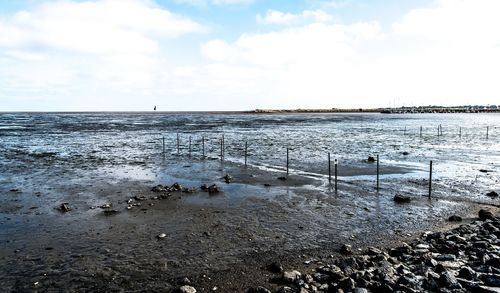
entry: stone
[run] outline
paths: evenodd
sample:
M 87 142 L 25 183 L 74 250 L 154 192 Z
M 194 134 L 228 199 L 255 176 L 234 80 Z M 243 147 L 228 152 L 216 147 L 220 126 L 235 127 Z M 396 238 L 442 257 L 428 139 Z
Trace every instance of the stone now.
M 369 291 L 365 288 L 355 288 L 353 292 L 356 293 L 368 293 Z
M 166 234 L 164 233 L 160 233 L 162 234 L 159 234 L 155 237 L 159 240 L 160 240 L 166 237 Z
M 497 197 L 499 196 L 497 192 L 493 191 L 492 191 L 488 193 L 487 192 L 486 196 L 491 197 Z
M 283 281 L 292 283 L 299 279 L 300 279 L 301 275 L 302 274 L 298 271 L 294 270 L 293 271 L 285 272 L 287 271 L 283 272 L 283 273 L 282 277 Z
M 279 180 L 285 181 L 288 179 L 286 177 L 282 176 L 277 178 Z
M 403 154 L 402 155 L 406 156 L 410 154 L 409 152 L 405 151 L 401 153 Z
M 474 270 L 467 266 L 465 266 L 460 269 L 457 277 L 462 278 L 467 280 L 471 280 L 475 279 L 476 274 Z
M 166 191 L 166 190 L 164 186 L 159 184 L 159 185 L 153 187 L 151 191 L 156 192 L 162 192 Z
M 449 217 L 448 220 L 448 221 L 453 222 L 458 222 L 462 221 L 462 218 L 461 217 L 456 215 L 453 215 Z
M 353 290 L 356 286 L 356 285 L 355 281 L 351 278 L 345 278 L 341 280 L 340 280 L 338 284 L 339 287 L 346 292 L 349 292 Z
M 340 253 L 345 254 L 352 254 L 352 246 L 348 244 L 344 244 L 340 249 Z
M 204 184 L 199 188 L 203 191 L 208 191 L 209 190 L 209 186 L 206 184 Z
M 195 293 L 198 291 L 193 287 L 188 285 L 184 285 L 180 287 L 177 291 L 180 293 Z
M 277 293 L 294 293 L 295 291 L 291 288 L 287 286 L 282 286 L 284 287 L 280 287 L 276 292 Z
M 394 202 L 399 203 L 407 203 L 411 202 L 411 198 L 408 196 L 400 195 L 398 194 L 394 196 Z
M 454 255 L 450 254 L 443 254 L 435 256 L 435 259 L 438 261 L 455 261 L 456 257 Z
M 182 185 L 176 182 L 177 183 L 174 183 L 171 187 L 172 190 L 175 191 L 181 191 L 183 189 Z
M 484 221 L 488 219 L 494 220 L 495 219 L 492 213 L 492 212 L 482 209 L 478 212 L 479 219 L 483 221 Z
M 109 216 L 114 215 L 119 213 L 119 211 L 117 210 L 111 209 L 107 209 L 103 211 L 103 212 L 105 216 Z
M 374 247 L 369 247 L 367 253 L 369 255 L 374 256 L 382 254 L 382 251 Z
M 63 213 L 65 213 L 71 210 L 71 209 L 68 204 L 69 203 L 63 203 L 56 209 Z
M 480 276 L 481 281 L 483 281 L 486 286 L 496 287 L 500 287 L 500 275 L 498 274 L 485 274 Z
M 258 286 L 260 287 L 251 288 L 247 289 L 246 292 L 247 293 L 271 293 L 271 291 L 264 287 L 262 287 Z
M 268 270 L 273 273 L 282 273 L 284 269 L 280 262 L 274 262 L 267 266 L 267 268 Z
M 146 199 L 146 197 L 144 196 L 140 196 L 136 195 L 135 197 L 134 195 L 134 199 L 137 201 L 145 201 Z
M 219 187 L 215 184 L 214 184 L 210 186 L 209 186 L 208 190 L 209 194 L 219 193 L 220 191 Z
M 442 273 L 441 274 L 438 283 L 441 287 L 448 287 L 446 288 L 455 287 L 459 283 L 451 272 L 446 270 Z
M 226 181 L 225 182 L 229 184 L 233 179 L 233 177 L 231 175 L 227 174 L 222 178 Z
M 367 160 L 367 162 L 368 162 L 372 163 L 376 161 L 376 160 L 373 156 L 369 156 Z

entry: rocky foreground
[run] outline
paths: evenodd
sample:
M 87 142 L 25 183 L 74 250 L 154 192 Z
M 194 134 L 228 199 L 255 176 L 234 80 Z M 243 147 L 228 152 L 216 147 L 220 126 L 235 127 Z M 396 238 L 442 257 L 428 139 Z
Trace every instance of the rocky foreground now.
M 353 254 L 349 245 L 344 245 L 342 249 L 343 257 L 312 269 L 310 273 L 302 273 L 296 270 L 284 271 L 280 263 L 272 263 L 268 269 L 275 274 L 275 278 L 271 279 L 269 288 L 274 287 L 279 283 L 280 288 L 276 291 L 281 293 L 294 292 L 304 293 L 311 292 L 422 292 L 500 292 L 500 219 L 495 217 L 491 212 L 482 209 L 479 213 L 479 220 L 468 224 L 464 224 L 447 232 L 427 232 L 410 245 L 406 244 L 384 251 L 372 247 L 359 254 Z M 271 291 L 263 287 L 248 288 L 247 293 L 266 293 Z M 177 290 L 180 292 L 196 292 L 195 287 L 184 285 Z M 452 216 L 449 221 L 461 221 L 460 217 Z

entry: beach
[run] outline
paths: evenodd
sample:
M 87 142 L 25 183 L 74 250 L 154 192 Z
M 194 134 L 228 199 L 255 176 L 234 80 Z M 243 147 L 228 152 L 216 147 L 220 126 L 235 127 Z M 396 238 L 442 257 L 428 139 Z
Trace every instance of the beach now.
M 308 270 L 311 264 L 344 257 L 341 251 L 344 245 L 350 245 L 355 253 L 360 253 L 369 247 L 392 248 L 419 238 L 424 231 L 444 231 L 475 221 L 479 210 L 484 209 L 499 214 L 498 197 L 487 196 L 490 191 L 499 191 L 500 143 L 498 114 L 387 115 L 375 114 L 188 114 L 63 114 L 1 114 L 0 217 L 0 252 L 1 280 L 5 291 L 174 291 L 188 281 L 199 292 L 243 292 L 251 287 L 263 286 L 275 292 L 283 285 L 269 280 L 279 276 L 269 271 L 268 265 L 278 262 L 287 269 Z M 338 159 L 338 189 L 328 175 L 327 153 L 332 157 L 330 173 L 334 170 L 334 159 Z M 380 156 L 380 189 L 376 189 L 376 164 L 367 157 Z M 432 193 L 429 199 L 429 160 L 434 162 Z M 396 193 L 411 197 L 411 202 L 402 204 L 394 201 Z M 462 216 L 463 222 L 449 222 L 449 216 Z M 286 161 L 287 147 L 289 151 L 289 171 L 287 176 Z M 439 124 L 444 130 L 439 137 L 436 131 Z M 205 190 L 215 184 L 217 190 Z M 245 141 L 250 146 L 245 153 Z M 485 136 L 486 125 L 490 132 Z

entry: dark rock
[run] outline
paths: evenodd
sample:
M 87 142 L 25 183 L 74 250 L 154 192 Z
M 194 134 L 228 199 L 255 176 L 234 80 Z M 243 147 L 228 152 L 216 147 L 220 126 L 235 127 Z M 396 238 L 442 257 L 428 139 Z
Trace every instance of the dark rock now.
M 499 257 L 495 257 L 493 258 L 492 258 L 486 261 L 485 264 L 492 267 L 499 269 L 500 269 L 500 259 Z
M 166 190 L 164 186 L 162 185 L 156 185 L 158 186 L 154 186 L 152 189 L 153 192 L 165 192 Z
M 285 181 L 288 179 L 284 176 L 279 177 L 276 179 L 280 180 Z
M 208 192 L 211 194 L 215 193 L 219 193 L 220 191 L 219 187 L 215 184 L 214 184 L 210 186 L 209 185 Z
M 374 256 L 382 254 L 382 251 L 374 247 L 369 247 L 367 253 L 369 255 Z
M 278 293 L 295 293 L 295 292 L 292 288 L 285 286 L 281 287 L 275 292 Z
M 266 288 L 262 287 L 257 287 L 253 288 L 250 288 L 246 290 L 246 293 L 271 293 L 271 291 Z
M 462 218 L 461 217 L 456 215 L 453 215 L 449 217 L 448 220 L 448 221 L 453 222 L 458 222 L 462 221 Z
M 491 170 L 481 169 L 479 169 L 479 172 L 486 173 L 491 172 Z
M 454 255 L 450 254 L 443 254 L 435 256 L 435 259 L 438 261 L 455 261 L 456 257 Z
M 476 275 L 475 271 L 473 270 L 469 267 L 468 266 L 464 266 L 459 270 L 458 277 L 461 278 L 468 280 L 472 280 L 475 279 Z
M 103 211 L 103 213 L 105 216 L 109 216 L 114 215 L 118 213 L 119 213 L 119 211 L 112 209 L 107 209 Z
M 348 244 L 344 244 L 340 249 L 340 253 L 345 254 L 352 254 L 352 246 Z
M 481 281 L 483 281 L 486 286 L 499 287 L 500 287 L 500 275 L 496 274 L 485 274 L 480 276 Z
M 181 191 L 182 189 L 182 185 L 176 182 L 177 183 L 174 183 L 171 187 L 172 190 L 175 191 Z
M 367 162 L 371 162 L 370 163 L 377 161 L 376 160 L 373 156 L 369 156 L 367 160 Z
M 429 277 L 422 281 L 422 288 L 426 290 L 435 292 L 438 291 L 439 287 L 438 283 L 435 278 Z
M 147 200 L 145 196 L 136 196 L 138 195 L 134 196 L 134 199 L 137 201 L 143 201 Z
M 277 273 L 282 273 L 284 269 L 283 270 L 283 266 L 278 262 L 274 262 L 267 266 L 267 268 L 270 272 Z
M 400 195 L 398 194 L 394 196 L 394 202 L 399 203 L 407 203 L 411 202 L 411 198 L 408 196 Z
M 492 212 L 482 209 L 481 209 L 478 214 L 480 220 L 484 221 L 488 219 L 494 220 L 495 219 L 492 213 Z
M 207 184 L 204 184 L 199 188 L 203 191 L 208 191 L 209 187 Z
M 339 287 L 343 290 L 347 292 L 349 292 L 353 290 L 356 286 L 356 284 L 352 278 L 345 278 L 341 280 L 340 280 L 338 284 Z
M 56 209 L 63 213 L 70 211 L 71 209 L 68 204 L 69 203 L 63 203 Z
M 191 285 L 192 283 L 190 279 L 186 277 L 184 277 L 178 282 L 182 285 Z
M 227 174 L 222 178 L 226 181 L 225 182 L 229 184 L 233 179 L 233 177 L 231 175 Z
M 401 153 L 403 154 L 401 155 L 405 155 L 405 156 L 409 155 L 409 152 L 405 151 Z
M 487 192 L 486 196 L 491 197 L 497 197 L 499 196 L 497 192 L 493 191 L 492 191 L 488 193 Z

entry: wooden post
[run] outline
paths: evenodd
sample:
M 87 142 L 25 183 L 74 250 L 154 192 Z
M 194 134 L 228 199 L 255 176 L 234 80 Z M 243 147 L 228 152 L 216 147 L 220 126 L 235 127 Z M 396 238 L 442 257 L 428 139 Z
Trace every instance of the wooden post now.
M 420 137 L 422 137 L 422 126 L 420 126 Z
M 224 159 L 225 155 L 225 138 L 223 133 L 222 135 L 222 156 Z
M 192 138 L 190 135 L 189 140 L 189 155 L 191 158 L 191 152 L 192 148 L 191 147 Z
M 460 126 L 459 131 L 459 135 L 460 139 L 462 135 L 462 130 L 460 129 L 462 129 Z
M 202 159 L 206 158 L 205 157 L 205 143 L 204 136 L 202 136 Z
M 331 185 L 331 163 L 330 152 L 328 152 L 328 174 L 329 182 Z
M 289 149 L 287 146 L 286 153 L 286 167 L 287 177 L 289 174 Z
M 245 168 L 247 165 L 247 158 L 248 148 L 248 144 L 249 143 L 245 142 L 245 152 L 244 156 Z
M 487 126 L 486 137 L 487 140 L 489 137 L 489 126 Z
M 223 141 L 224 140 L 220 139 L 220 148 L 221 146 L 220 151 L 220 157 L 222 163 L 223 160 Z
M 431 199 L 432 187 L 432 165 L 433 163 L 431 159 L 430 164 L 429 181 L 429 191 L 428 198 Z
M 337 172 L 338 161 L 336 158 L 334 162 L 334 168 L 335 166 L 334 170 L 335 186 L 335 191 L 337 194 L 338 188 Z
M 377 174 L 376 178 L 377 180 L 376 185 L 376 189 L 378 193 L 379 189 L 379 155 L 377 155 Z
M 165 154 L 165 138 L 163 135 L 162 139 L 163 149 L 162 147 L 163 151 L 163 154 Z
M 180 152 L 180 142 L 179 133 L 177 133 L 177 153 L 179 156 Z

